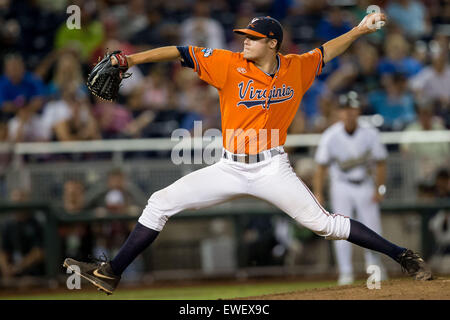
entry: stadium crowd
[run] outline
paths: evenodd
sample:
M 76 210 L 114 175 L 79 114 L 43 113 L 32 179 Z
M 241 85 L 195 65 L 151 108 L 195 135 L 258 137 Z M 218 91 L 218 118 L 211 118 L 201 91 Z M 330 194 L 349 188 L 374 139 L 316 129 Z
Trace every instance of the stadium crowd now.
M 335 110 L 336 96 L 349 89 L 357 90 L 362 98 L 364 115 L 381 114 L 383 121 L 376 124 L 383 130 L 429 130 L 450 128 L 450 89 L 449 40 L 450 6 L 449 1 L 429 0 L 358 1 L 292 0 L 205 1 L 201 0 L 148 1 L 90 0 L 73 1 L 1 0 L 0 5 L 0 20 L 2 27 L 0 38 L 2 67 L 0 81 L 0 140 L 14 142 L 91 140 L 96 139 L 168 137 L 175 128 L 193 129 L 194 120 L 202 120 L 203 129 L 220 128 L 220 116 L 217 92 L 196 77 L 194 72 L 175 63 L 141 65 L 131 68 L 132 77 L 123 82 L 118 102 L 102 102 L 88 93 L 85 80 L 90 69 L 106 51 L 121 50 L 128 54 L 166 45 L 192 45 L 242 51 L 242 38 L 232 33 L 232 28 L 244 26 L 255 16 L 268 14 L 280 20 L 286 30 L 281 53 L 302 53 L 350 30 L 366 13 L 367 6 L 377 4 L 388 14 L 389 22 L 386 28 L 357 41 L 346 54 L 328 63 L 305 96 L 290 130 L 291 133 L 321 132 L 336 120 Z M 81 8 L 81 29 L 68 29 L 66 22 L 70 15 L 65 10 L 72 3 Z M 420 119 L 424 117 L 430 118 L 425 126 Z

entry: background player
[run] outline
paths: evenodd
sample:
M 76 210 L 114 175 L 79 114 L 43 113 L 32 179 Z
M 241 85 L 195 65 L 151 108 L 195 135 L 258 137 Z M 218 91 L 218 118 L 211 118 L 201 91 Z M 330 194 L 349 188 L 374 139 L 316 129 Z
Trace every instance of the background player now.
M 375 13 L 366 16 L 360 24 L 344 35 L 329 41 L 319 48 L 302 55 L 282 55 L 278 53 L 283 37 L 283 30 L 278 21 L 269 17 L 254 18 L 247 27 L 234 31 L 246 35 L 243 53 L 236 53 L 225 50 L 194 47 L 163 47 L 127 56 L 116 52 L 112 57 L 120 69 L 138 64 L 181 59 L 183 65 L 194 69 L 202 79 L 219 90 L 224 152 L 219 162 L 186 175 L 169 186 L 152 194 L 137 224 L 120 250 L 113 260 L 95 264 L 81 262 L 68 258 L 64 261 L 64 265 L 82 276 L 107 293 L 112 293 L 118 285 L 122 273 L 133 260 L 153 242 L 170 217 L 184 210 L 203 208 L 224 202 L 240 196 L 248 195 L 265 200 L 280 208 L 299 223 L 328 239 L 345 239 L 361 246 L 387 254 L 418 280 L 427 280 L 431 278 L 431 273 L 421 258 L 410 250 L 394 245 L 360 223 L 347 217 L 327 212 L 317 201 L 311 192 L 295 174 L 283 149 L 287 134 L 287 130 L 293 119 L 303 96 L 322 69 L 323 65 L 346 50 L 350 44 L 362 35 L 376 31 L 375 25 L 377 20 L 385 21 L 384 14 Z
M 341 120 L 328 128 L 323 134 L 319 143 L 315 156 L 315 160 L 318 164 L 314 179 L 314 193 L 319 202 L 323 203 L 323 188 L 325 177 L 328 167 L 330 167 L 330 197 L 332 211 L 346 216 L 353 217 L 353 211 L 357 213 L 357 219 L 377 233 L 381 234 L 381 226 L 379 204 L 386 191 L 385 183 L 386 169 L 385 160 L 387 156 L 386 149 L 379 139 L 378 130 L 374 128 L 359 125 L 358 120 L 360 113 L 360 104 L 357 92 L 352 91 L 339 97 L 340 115 Z M 352 245 L 347 241 L 333 241 L 338 267 L 339 275 L 338 284 L 343 285 L 352 283 L 354 279 L 352 260 Z M 387 277 L 378 254 L 370 250 L 365 250 L 366 269 L 368 265 L 378 265 L 382 271 L 382 279 Z M 373 162 L 375 162 L 374 180 L 371 176 Z

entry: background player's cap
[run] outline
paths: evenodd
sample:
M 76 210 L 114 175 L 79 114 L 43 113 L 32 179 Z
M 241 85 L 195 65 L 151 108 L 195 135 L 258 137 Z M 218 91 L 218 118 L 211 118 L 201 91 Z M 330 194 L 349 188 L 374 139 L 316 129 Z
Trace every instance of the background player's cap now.
M 250 35 L 257 37 L 266 38 L 276 39 L 280 45 L 283 39 L 283 30 L 281 24 L 275 19 L 271 17 L 267 16 L 265 17 L 257 17 L 253 19 L 246 28 L 242 29 L 234 29 L 233 31 L 239 34 Z
M 354 91 L 349 91 L 348 93 L 340 95 L 339 98 L 339 107 L 342 108 L 353 108 L 358 109 L 360 106 L 360 102 L 358 98 L 358 93 Z

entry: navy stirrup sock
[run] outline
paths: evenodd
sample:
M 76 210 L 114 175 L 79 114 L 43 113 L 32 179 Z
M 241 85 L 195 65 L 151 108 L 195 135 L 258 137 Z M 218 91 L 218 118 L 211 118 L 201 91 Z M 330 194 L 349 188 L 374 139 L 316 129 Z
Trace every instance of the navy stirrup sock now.
M 403 253 L 407 248 L 400 247 L 388 241 L 364 225 L 356 220 L 350 219 L 350 234 L 347 240 L 348 241 L 362 247 L 383 253 L 387 255 L 393 259 L 398 262 L 399 255 Z
M 133 230 L 130 234 L 126 241 L 114 259 L 110 263 L 112 270 L 115 275 L 121 275 L 126 268 L 133 262 L 135 258 L 147 248 L 156 238 L 159 232 L 151 229 L 144 226 L 138 222 Z

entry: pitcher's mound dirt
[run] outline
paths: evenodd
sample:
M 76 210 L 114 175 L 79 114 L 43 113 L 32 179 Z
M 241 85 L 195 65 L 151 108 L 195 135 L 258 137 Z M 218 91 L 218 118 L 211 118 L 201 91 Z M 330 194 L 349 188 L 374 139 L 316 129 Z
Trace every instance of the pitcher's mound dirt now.
M 450 279 L 441 277 L 430 281 L 416 281 L 410 278 L 385 281 L 381 282 L 381 288 L 369 290 L 366 285 L 366 283 L 355 285 L 315 289 L 294 292 L 239 298 L 237 299 L 262 300 L 450 300 Z

